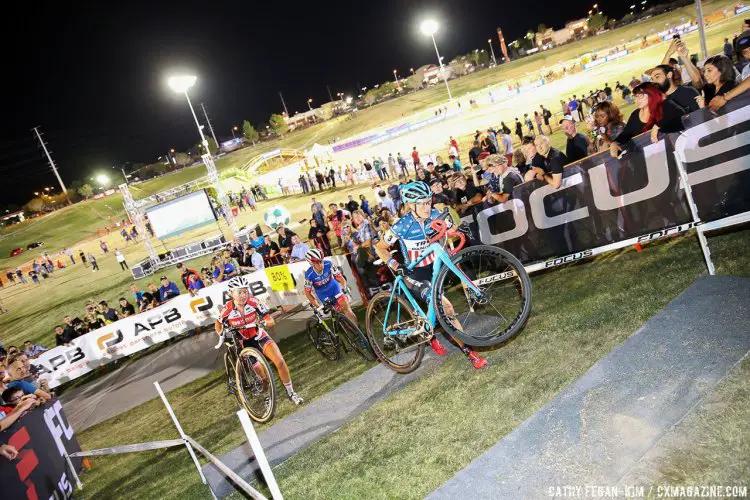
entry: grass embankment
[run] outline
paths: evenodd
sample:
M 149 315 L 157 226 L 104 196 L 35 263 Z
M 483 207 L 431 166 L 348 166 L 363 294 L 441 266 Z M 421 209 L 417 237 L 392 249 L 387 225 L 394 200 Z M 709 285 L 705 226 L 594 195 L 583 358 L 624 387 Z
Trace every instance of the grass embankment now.
M 286 498 L 418 498 L 444 482 L 545 404 L 682 291 L 706 269 L 694 234 L 647 246 L 641 254 L 628 250 L 533 277 L 534 307 L 528 325 L 519 337 L 500 349 L 485 353 L 491 364 L 488 369 L 476 373 L 460 355 L 454 355 L 438 368 L 364 413 L 334 433 L 274 469 Z M 180 498 L 207 495 L 186 453 L 180 450 L 95 459 L 94 469 L 83 477 L 87 490 L 97 496 L 116 497 L 125 493 L 138 498 Z M 218 371 L 168 394 L 186 431 L 214 452 L 223 453 L 244 441 L 224 391 Z M 160 402 L 152 401 L 79 434 L 84 449 L 177 436 Z M 319 356 L 303 337 L 295 337 L 281 348 L 288 355 L 296 386 L 304 394 L 322 394 L 314 384 L 327 383 L 338 365 L 318 362 Z M 709 238 L 718 273 L 750 276 L 749 228 Z M 283 404 L 282 415 L 292 409 Z M 722 461 L 711 466 L 721 469 Z

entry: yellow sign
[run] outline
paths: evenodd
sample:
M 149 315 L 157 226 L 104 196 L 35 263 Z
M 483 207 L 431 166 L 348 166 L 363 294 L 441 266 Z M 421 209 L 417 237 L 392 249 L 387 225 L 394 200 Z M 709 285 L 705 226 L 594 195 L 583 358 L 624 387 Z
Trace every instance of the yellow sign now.
M 270 283 L 271 289 L 276 292 L 291 290 L 295 289 L 296 287 L 294 280 L 289 270 L 287 265 L 283 265 L 279 266 L 275 266 L 270 268 L 266 268 L 265 271 Z

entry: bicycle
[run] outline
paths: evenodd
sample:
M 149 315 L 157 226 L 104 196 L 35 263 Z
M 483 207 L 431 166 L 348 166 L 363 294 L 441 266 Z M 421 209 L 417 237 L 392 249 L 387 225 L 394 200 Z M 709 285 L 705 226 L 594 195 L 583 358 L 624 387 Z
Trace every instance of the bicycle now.
M 262 423 L 268 422 L 274 416 L 276 405 L 276 389 L 274 375 L 264 355 L 256 348 L 241 348 L 241 336 L 236 328 L 225 326 L 215 349 L 219 349 L 223 343 L 228 348 L 224 355 L 224 364 L 227 377 L 227 388 L 229 393 L 234 395 L 240 407 L 245 409 L 251 418 L 257 422 Z
M 358 326 L 342 313 L 337 311 L 333 307 L 334 300 L 328 299 L 323 304 L 323 312 L 313 308 L 314 315 L 307 320 L 307 332 L 314 346 L 324 358 L 333 361 L 340 359 L 342 347 L 348 353 L 347 345 L 341 341 L 342 336 L 352 349 L 367 361 L 375 361 L 376 357 L 367 339 Z
M 366 316 L 366 329 L 369 341 L 376 355 L 381 362 L 398 373 L 410 373 L 420 366 L 424 354 L 425 344 L 431 340 L 437 324 L 449 335 L 471 346 L 491 346 L 506 342 L 521 331 L 530 314 L 532 299 L 531 281 L 521 262 L 506 250 L 488 245 L 478 245 L 465 248 L 466 236 L 460 232 L 449 232 L 445 220 L 449 215 L 447 210 L 429 224 L 435 235 L 428 240 L 428 246 L 405 268 L 410 271 L 431 254 L 435 256 L 431 285 L 432 294 L 425 312 L 405 285 L 403 273 L 397 273 L 391 291 L 380 292 L 371 299 Z M 438 241 L 446 237 L 459 239 L 459 245 L 449 254 Z M 452 305 L 454 314 L 448 316 L 444 299 Z

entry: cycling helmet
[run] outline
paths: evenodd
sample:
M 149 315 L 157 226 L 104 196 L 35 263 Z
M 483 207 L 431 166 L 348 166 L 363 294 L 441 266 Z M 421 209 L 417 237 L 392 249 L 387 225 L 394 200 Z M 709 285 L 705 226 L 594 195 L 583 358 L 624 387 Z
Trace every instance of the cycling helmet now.
M 401 197 L 404 203 L 413 203 L 422 200 L 430 199 L 432 197 L 432 193 L 428 185 L 422 181 L 414 181 L 400 187 L 400 191 Z
M 305 256 L 306 261 L 311 264 L 321 262 L 323 261 L 323 255 L 320 249 L 314 248 L 308 251 Z
M 237 276 L 232 278 L 228 282 L 229 291 L 230 290 L 245 288 L 250 288 L 250 282 L 248 278 L 244 276 Z

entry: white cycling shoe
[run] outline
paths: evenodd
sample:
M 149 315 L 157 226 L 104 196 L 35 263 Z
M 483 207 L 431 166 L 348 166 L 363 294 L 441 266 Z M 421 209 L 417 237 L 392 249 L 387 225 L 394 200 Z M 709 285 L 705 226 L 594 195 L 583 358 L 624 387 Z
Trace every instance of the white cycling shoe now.
M 289 396 L 288 394 L 289 399 L 296 405 L 300 405 L 304 403 L 304 399 L 295 392 L 292 392 Z

